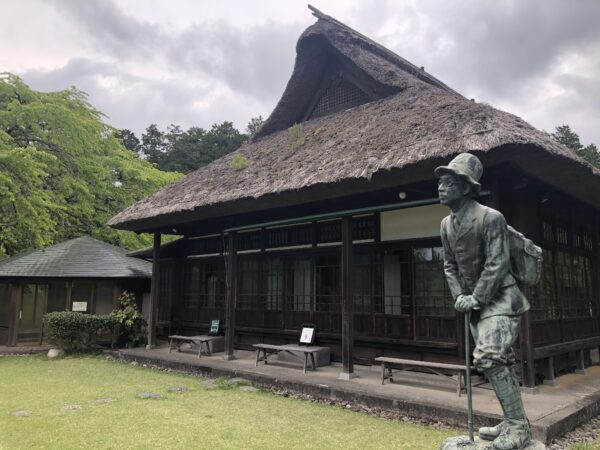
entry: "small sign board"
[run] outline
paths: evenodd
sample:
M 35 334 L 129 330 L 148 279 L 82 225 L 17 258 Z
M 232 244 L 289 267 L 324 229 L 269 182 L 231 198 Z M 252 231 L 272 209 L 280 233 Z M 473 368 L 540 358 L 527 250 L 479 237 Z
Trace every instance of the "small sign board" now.
M 209 334 L 212 335 L 219 335 L 220 331 L 220 320 L 216 319 L 218 320 L 212 320 L 211 322 Z
M 72 311 L 77 312 L 87 312 L 87 303 L 89 302 L 75 301 L 72 304 Z
M 300 338 L 300 344 L 310 345 L 314 343 L 315 335 L 315 328 L 313 327 L 303 327 L 302 330 Z

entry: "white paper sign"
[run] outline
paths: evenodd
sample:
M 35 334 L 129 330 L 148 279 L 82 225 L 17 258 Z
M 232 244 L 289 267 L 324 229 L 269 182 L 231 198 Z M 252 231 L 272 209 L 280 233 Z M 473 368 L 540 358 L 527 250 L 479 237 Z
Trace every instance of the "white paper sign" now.
M 313 340 L 314 328 L 303 328 L 302 331 L 300 339 L 300 343 L 308 344 L 312 343 Z
M 77 312 L 86 312 L 87 310 L 87 302 L 75 302 L 75 300 L 72 304 L 72 311 Z

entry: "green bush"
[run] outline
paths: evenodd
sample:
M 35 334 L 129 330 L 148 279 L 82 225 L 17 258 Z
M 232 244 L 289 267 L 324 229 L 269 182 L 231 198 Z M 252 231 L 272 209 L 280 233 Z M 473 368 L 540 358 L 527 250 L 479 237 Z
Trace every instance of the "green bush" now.
M 240 153 L 236 153 L 233 157 L 230 163 L 230 165 L 234 170 L 239 171 L 244 169 L 248 167 L 249 163 L 249 162 L 248 158 L 244 155 Z
M 146 343 L 147 335 L 147 324 L 137 306 L 134 295 L 125 290 L 119 299 L 120 307 L 112 312 L 112 316 L 117 320 L 120 326 L 119 344 L 129 347 L 136 347 Z
M 295 124 L 288 128 L 288 134 L 291 141 L 291 146 L 292 150 L 296 150 L 304 144 L 304 137 L 303 128 L 302 124 L 295 123 Z
M 112 315 L 91 315 L 78 312 L 64 311 L 45 314 L 44 319 L 44 327 L 46 335 L 50 343 L 64 349 L 66 353 L 85 352 L 90 351 L 98 347 L 98 343 L 101 338 L 107 334 L 113 335 L 115 334 L 119 324 L 118 320 Z

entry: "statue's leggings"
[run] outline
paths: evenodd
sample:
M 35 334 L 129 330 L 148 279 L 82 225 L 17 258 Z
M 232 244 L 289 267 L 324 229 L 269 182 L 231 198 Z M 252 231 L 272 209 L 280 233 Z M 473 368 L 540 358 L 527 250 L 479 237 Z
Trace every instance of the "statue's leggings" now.
M 512 366 L 515 362 L 515 358 L 512 347 L 518 335 L 521 316 L 493 316 L 482 319 L 479 319 L 479 315 L 477 311 L 473 311 L 471 319 L 471 332 L 473 336 L 475 344 L 475 348 L 473 354 L 475 367 L 480 371 L 483 372 L 499 366 Z

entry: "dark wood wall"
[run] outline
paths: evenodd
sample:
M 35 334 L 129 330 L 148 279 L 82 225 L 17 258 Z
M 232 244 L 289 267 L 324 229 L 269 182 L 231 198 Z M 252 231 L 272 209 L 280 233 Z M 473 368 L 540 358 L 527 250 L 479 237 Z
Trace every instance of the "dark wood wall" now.
M 500 166 L 487 171 L 483 188 L 491 194 L 479 200 L 499 209 L 511 224 L 543 247 L 546 256 L 542 281 L 537 287 L 525 290 L 533 309 L 523 318 L 524 336 L 517 348 L 520 358 L 534 358 L 534 350 L 552 344 L 575 341 L 600 335 L 599 323 L 598 212 L 587 206 L 521 173 L 511 166 Z M 454 312 L 442 272 L 439 238 L 380 243 L 378 213 L 368 217 L 353 221 L 353 277 L 355 359 L 366 363 L 383 354 L 445 361 L 462 359 L 462 317 Z M 332 347 L 334 358 L 339 358 L 341 323 L 340 294 L 340 220 L 249 231 L 238 234 L 238 297 L 236 315 L 236 344 L 245 349 L 258 340 L 273 342 L 295 341 L 302 323 L 317 324 L 319 341 Z M 218 234 L 209 238 L 184 240 L 175 253 L 169 254 L 162 265 L 159 321 L 181 331 L 206 330 L 211 319 L 224 317 L 226 240 Z M 419 198 L 436 197 L 435 180 L 417 185 L 397 188 L 394 192 L 404 191 Z M 403 282 L 397 297 L 386 292 L 386 267 L 395 263 Z M 365 207 L 370 200 L 364 196 L 355 203 Z M 382 195 L 391 202 L 393 192 L 387 189 Z M 369 198 L 374 205 L 379 197 L 375 192 Z M 339 204 L 352 205 L 352 199 L 342 199 Z M 306 213 L 315 213 L 314 205 L 307 205 Z M 522 367 L 533 375 L 534 367 Z
M 143 293 L 150 291 L 150 279 L 81 279 L 49 278 L 20 278 L 8 280 L 0 280 L 0 301 L 4 310 L 3 317 L 7 315 L 7 319 L 0 324 L 0 345 L 13 345 L 25 341 L 39 342 L 42 332 L 41 317 L 48 312 L 70 310 L 72 305 L 73 301 L 87 301 L 88 313 L 103 314 L 109 314 L 117 305 L 117 300 L 121 293 L 126 290 L 134 294 L 141 309 Z M 28 295 L 26 305 L 23 299 L 24 295 Z

